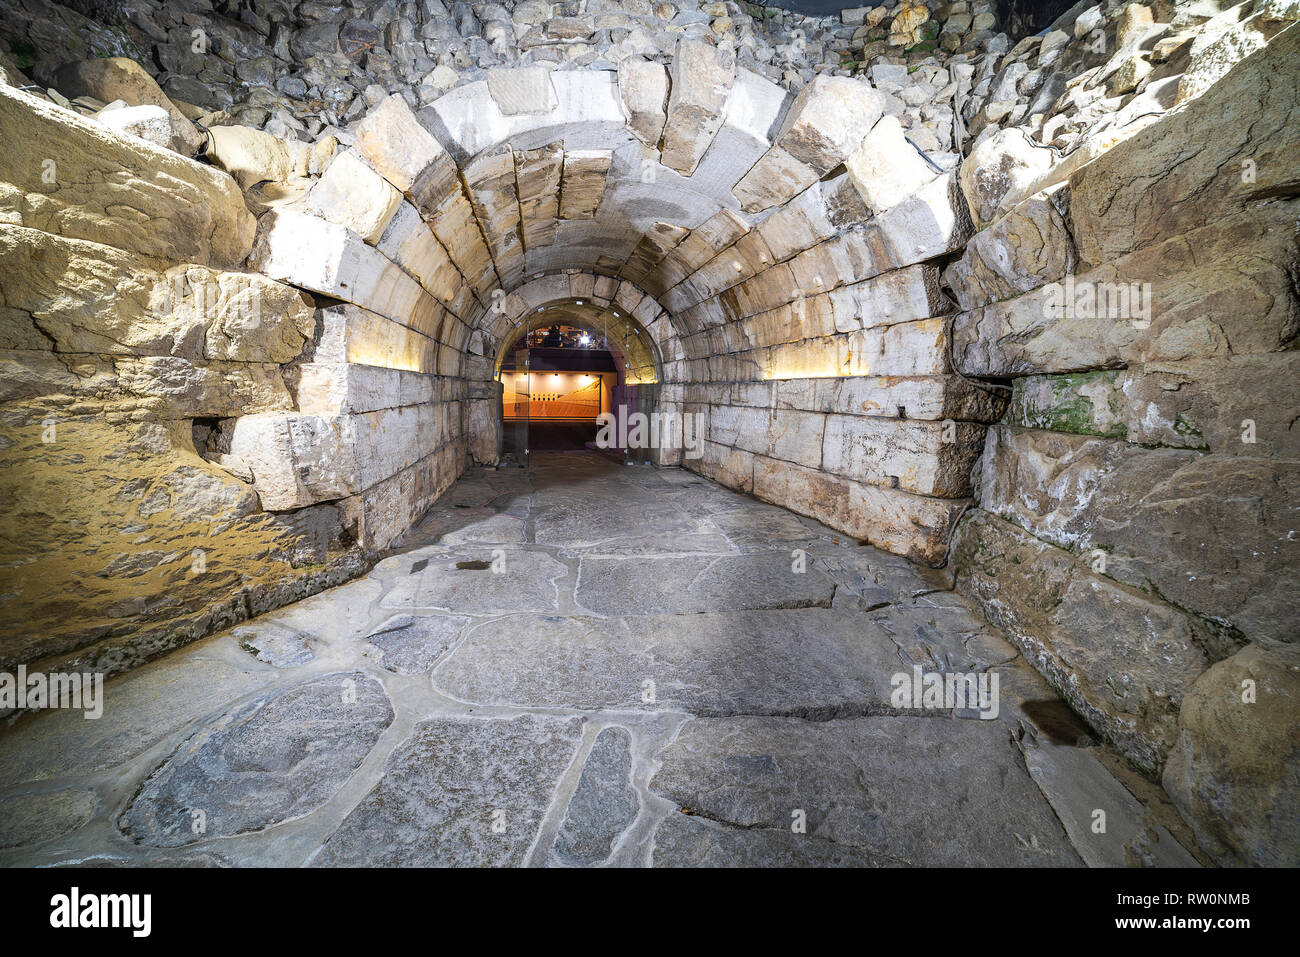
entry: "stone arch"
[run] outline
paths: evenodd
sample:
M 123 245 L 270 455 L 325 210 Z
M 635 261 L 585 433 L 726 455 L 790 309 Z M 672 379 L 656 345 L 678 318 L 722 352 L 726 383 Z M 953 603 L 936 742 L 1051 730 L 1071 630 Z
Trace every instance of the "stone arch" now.
M 466 350 L 480 367 L 489 366 L 494 380 L 503 349 L 529 325 L 530 318 L 558 306 L 577 304 L 593 313 L 605 313 L 613 319 L 617 328 L 644 339 L 643 349 L 615 349 L 628 364 L 641 411 L 682 415 L 684 395 L 684 352 L 669 313 L 635 284 L 590 272 L 570 271 L 529 278 L 508 293 L 497 289 L 489 299 L 494 306 L 482 309 L 473 320 Z M 472 422 L 469 439 L 474 454 L 485 461 L 495 446 L 496 404 L 476 403 L 467 421 Z M 680 442 L 673 446 L 658 446 L 649 453 L 652 461 L 659 465 L 679 465 L 683 459 Z M 601 324 L 590 319 L 592 331 L 601 331 Z

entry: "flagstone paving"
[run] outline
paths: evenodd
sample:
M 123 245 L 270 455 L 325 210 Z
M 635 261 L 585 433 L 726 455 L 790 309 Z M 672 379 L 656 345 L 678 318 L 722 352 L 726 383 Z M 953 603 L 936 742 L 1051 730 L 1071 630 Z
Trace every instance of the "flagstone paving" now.
M 1162 791 L 1120 767 L 1003 637 L 944 585 L 943 575 L 852 541 L 807 519 L 720 487 L 686 470 L 627 467 L 593 453 L 545 453 L 527 470 L 471 470 L 368 576 L 198 642 L 107 683 L 101 719 L 54 711 L 22 717 L 0 735 L 0 863 L 12 865 L 556 866 L 1032 866 L 1196 864 Z M 998 677 L 997 709 L 926 707 L 893 699 L 894 677 L 914 670 Z

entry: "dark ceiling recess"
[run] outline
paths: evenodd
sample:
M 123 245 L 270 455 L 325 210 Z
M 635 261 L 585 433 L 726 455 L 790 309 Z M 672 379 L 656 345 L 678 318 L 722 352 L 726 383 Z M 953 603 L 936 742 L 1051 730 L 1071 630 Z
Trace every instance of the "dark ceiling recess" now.
M 1060 16 L 1076 4 L 1077 0 L 996 0 L 997 29 L 1006 33 L 1013 43 L 1027 36 L 1036 34 L 1046 29 Z

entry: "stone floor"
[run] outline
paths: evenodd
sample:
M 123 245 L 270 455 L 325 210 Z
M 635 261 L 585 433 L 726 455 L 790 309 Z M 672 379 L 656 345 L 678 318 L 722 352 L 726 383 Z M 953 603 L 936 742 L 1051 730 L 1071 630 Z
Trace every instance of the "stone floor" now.
M 397 550 L 363 578 L 188 647 L 108 683 L 99 721 L 66 710 L 25 717 L 0 734 L 0 864 L 357 865 L 1099 865 L 1196 863 L 1163 795 L 1100 748 L 1012 647 L 932 573 L 682 470 L 626 467 L 591 452 L 537 454 L 533 469 L 468 472 Z M 997 672 L 1000 682 L 999 716 L 892 707 L 890 677 L 917 665 L 928 671 Z

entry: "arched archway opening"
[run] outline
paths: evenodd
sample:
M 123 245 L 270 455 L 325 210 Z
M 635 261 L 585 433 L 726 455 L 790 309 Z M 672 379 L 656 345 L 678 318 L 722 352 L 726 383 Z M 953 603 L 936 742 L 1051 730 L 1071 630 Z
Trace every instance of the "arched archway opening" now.
M 590 300 L 576 298 L 535 307 L 506 336 L 495 360 L 495 378 L 501 392 L 500 457 L 523 466 L 532 451 L 563 451 L 588 448 L 622 456 L 625 461 L 648 461 L 649 447 L 629 448 L 626 431 L 607 427 L 636 411 L 654 411 L 661 374 L 658 349 L 648 331 L 614 304 L 600 306 Z

